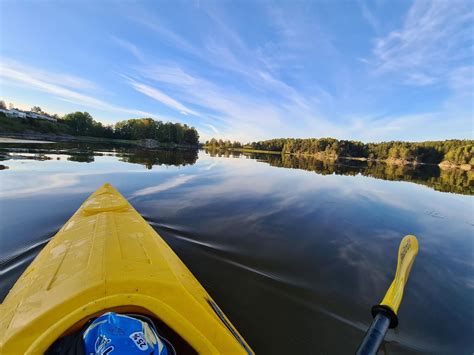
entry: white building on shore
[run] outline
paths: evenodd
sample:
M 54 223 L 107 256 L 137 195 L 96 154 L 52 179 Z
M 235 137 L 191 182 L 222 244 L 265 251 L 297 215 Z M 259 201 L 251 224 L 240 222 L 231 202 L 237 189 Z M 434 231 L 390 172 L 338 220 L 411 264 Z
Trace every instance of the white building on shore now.
M 28 111 L 27 112 L 16 109 L 6 110 L 8 109 L 0 109 L 0 112 L 11 118 L 23 118 L 42 119 L 47 120 L 55 122 L 57 121 L 56 119 L 47 115 L 34 112 Z
M 43 119 L 56 122 L 57 120 L 54 118 L 47 115 L 41 114 L 35 112 L 29 111 L 30 112 L 26 112 L 26 116 L 29 118 L 39 119 Z
M 27 116 L 25 112 L 15 109 L 7 110 L 3 110 L 2 108 L 3 114 L 4 112 L 7 117 L 16 118 L 26 118 Z

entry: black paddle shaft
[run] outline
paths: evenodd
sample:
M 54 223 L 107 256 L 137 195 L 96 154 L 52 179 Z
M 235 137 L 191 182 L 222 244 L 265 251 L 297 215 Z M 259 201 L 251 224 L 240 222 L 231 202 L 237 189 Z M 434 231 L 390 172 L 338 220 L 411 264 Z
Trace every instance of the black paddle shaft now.
M 388 329 L 390 324 L 390 320 L 387 316 L 382 313 L 378 313 L 375 317 L 373 321 L 364 338 L 364 339 L 356 353 L 358 355 L 376 355 L 379 348 L 384 339 L 386 333 Z

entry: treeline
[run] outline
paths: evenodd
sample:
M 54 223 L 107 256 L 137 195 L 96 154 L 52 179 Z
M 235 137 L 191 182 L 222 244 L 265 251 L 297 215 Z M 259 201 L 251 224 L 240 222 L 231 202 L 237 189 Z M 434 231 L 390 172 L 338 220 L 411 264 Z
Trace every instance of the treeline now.
M 337 159 L 345 157 L 352 158 L 364 158 L 370 160 L 397 160 L 404 163 L 420 163 L 439 164 L 445 160 L 457 165 L 467 164 L 474 165 L 474 140 L 448 140 L 442 141 L 408 142 L 395 141 L 378 143 L 370 143 L 366 144 L 358 141 L 338 140 L 333 138 L 305 139 L 281 138 L 243 144 L 234 142 L 212 139 L 204 145 L 209 149 L 230 149 L 241 148 L 245 149 L 280 152 L 284 154 L 307 155 Z
M 151 118 L 147 118 L 131 119 L 118 122 L 113 125 L 104 125 L 100 122 L 96 121 L 88 112 L 73 112 L 57 118 L 57 122 L 53 122 L 39 119 L 23 118 L 9 118 L 2 114 L 0 118 L 0 129 L 5 131 L 18 132 L 23 132 L 29 130 L 43 133 L 66 134 L 78 136 L 86 136 L 104 138 L 133 140 L 148 139 L 155 139 L 161 143 L 169 143 L 193 145 L 199 145 L 199 135 L 196 129 L 185 124 L 157 121 Z
M 150 118 L 144 118 L 140 119 L 131 119 L 124 121 L 117 122 L 115 125 L 114 130 L 118 138 L 127 139 L 155 139 L 160 142 L 171 143 L 184 143 L 192 145 L 197 145 L 199 142 L 199 135 L 197 131 L 194 127 L 190 127 L 185 124 L 156 121 Z
M 130 119 L 118 122 L 114 125 L 102 125 L 102 123 L 95 121 L 89 113 L 85 112 L 74 112 L 66 115 L 59 119 L 72 129 L 75 135 L 93 136 L 99 137 L 138 140 L 143 139 L 154 139 L 164 143 L 170 143 L 196 145 L 199 143 L 199 135 L 196 129 L 185 124 L 157 121 L 151 118 Z
M 225 140 L 225 141 L 221 139 L 218 140 L 214 138 L 211 138 L 213 139 L 207 141 L 204 143 L 204 147 L 211 149 L 222 149 L 239 148 L 243 148 L 243 146 L 240 142 L 236 141 L 232 142 L 229 140 Z

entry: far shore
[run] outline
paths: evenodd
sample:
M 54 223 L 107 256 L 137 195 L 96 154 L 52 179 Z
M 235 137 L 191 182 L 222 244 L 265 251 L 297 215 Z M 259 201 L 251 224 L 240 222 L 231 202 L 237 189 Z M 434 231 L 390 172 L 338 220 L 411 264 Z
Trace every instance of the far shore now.
M 118 139 L 84 136 L 74 136 L 70 135 L 33 132 L 18 133 L 8 132 L 0 132 L 0 143 L 22 143 L 45 144 L 52 144 L 62 142 L 102 143 L 119 144 L 124 144 L 147 149 L 161 148 L 168 149 L 196 149 L 200 148 L 212 150 L 210 146 L 200 146 L 170 143 L 161 143 L 152 139 L 134 140 Z M 455 169 L 460 169 L 466 171 L 472 170 L 472 166 L 468 164 L 457 165 L 448 161 L 444 161 L 439 164 L 430 164 L 417 161 L 412 161 L 400 159 L 372 159 L 364 157 L 352 157 L 331 155 L 327 155 L 323 153 L 310 154 L 306 153 L 292 153 L 276 151 L 251 149 L 247 148 L 220 148 L 215 151 L 232 151 L 246 153 L 268 154 L 279 155 L 290 155 L 298 157 L 306 157 L 315 158 L 319 160 L 329 160 L 333 161 L 340 160 L 352 160 L 378 162 L 390 165 L 406 166 L 431 165 L 438 165 L 442 170 Z
M 223 149 L 217 149 L 217 151 L 231 151 L 247 153 L 269 154 L 284 155 L 288 155 L 300 157 L 308 157 L 315 158 L 319 160 L 329 160 L 333 161 L 340 160 L 352 160 L 384 163 L 390 165 L 400 166 L 405 165 L 409 166 L 428 165 L 432 165 L 439 166 L 442 170 L 453 169 L 460 169 L 466 171 L 470 171 L 473 167 L 469 164 L 456 165 L 448 161 L 444 161 L 439 164 L 430 164 L 416 161 L 412 161 L 400 159 L 373 159 L 362 157 L 354 157 L 326 155 L 323 153 L 312 154 L 304 153 L 292 153 L 276 151 L 261 150 L 242 148 L 227 148 Z M 203 146 L 204 149 L 213 150 L 208 146 Z
M 123 144 L 128 145 L 151 149 L 154 148 L 165 148 L 174 149 L 178 148 L 183 149 L 195 149 L 200 148 L 197 146 L 172 143 L 161 143 L 153 139 L 135 140 L 118 139 L 86 136 L 76 136 L 60 134 L 29 132 L 18 133 L 6 132 L 0 132 L 0 143 L 22 143 L 45 144 L 51 144 L 65 142 L 99 143 Z

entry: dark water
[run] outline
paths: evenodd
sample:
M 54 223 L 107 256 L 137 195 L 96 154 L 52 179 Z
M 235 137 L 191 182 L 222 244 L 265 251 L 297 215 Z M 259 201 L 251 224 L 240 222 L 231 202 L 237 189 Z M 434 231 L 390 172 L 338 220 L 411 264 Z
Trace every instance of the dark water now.
M 416 234 L 420 243 L 420 252 L 414 265 L 399 314 L 400 327 L 389 332 L 383 350 L 386 354 L 414 353 L 472 354 L 474 350 L 474 225 L 473 174 L 459 171 L 444 172 L 435 167 L 410 168 L 375 165 L 353 161 L 333 163 L 300 158 L 262 155 L 210 156 L 207 152 L 145 151 L 110 146 L 1 144 L 0 150 L 0 211 L 0 300 L 4 297 L 17 278 L 54 233 L 63 225 L 88 195 L 106 181 L 118 188 L 172 247 L 212 296 L 258 354 L 349 354 L 354 352 L 371 320 L 370 307 L 381 300 L 394 274 L 398 244 L 405 234 Z

